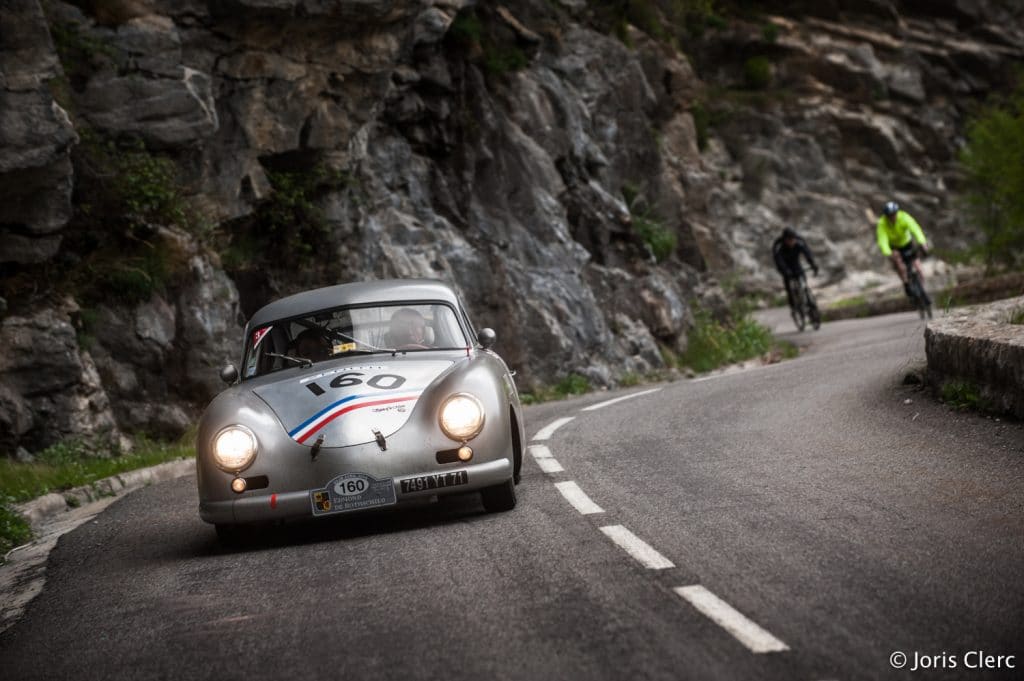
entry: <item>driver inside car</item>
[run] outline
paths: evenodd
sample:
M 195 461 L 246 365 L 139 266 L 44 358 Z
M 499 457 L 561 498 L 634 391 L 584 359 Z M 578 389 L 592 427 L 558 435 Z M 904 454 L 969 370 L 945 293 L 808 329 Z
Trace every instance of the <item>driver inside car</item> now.
M 330 341 L 322 329 L 316 328 L 311 328 L 303 331 L 296 337 L 290 346 L 291 354 L 303 358 L 316 362 L 328 359 L 332 353 Z
M 390 321 L 388 338 L 393 348 L 411 347 L 423 348 L 428 347 L 426 320 L 420 313 L 410 308 L 402 308 L 395 312 Z

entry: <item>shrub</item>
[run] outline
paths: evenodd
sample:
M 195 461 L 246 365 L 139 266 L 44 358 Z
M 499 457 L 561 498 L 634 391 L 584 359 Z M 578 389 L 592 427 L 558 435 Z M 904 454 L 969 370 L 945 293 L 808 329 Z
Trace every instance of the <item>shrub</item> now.
M 621 190 L 624 201 L 631 214 L 631 223 L 634 231 L 647 246 L 658 262 L 665 260 L 673 254 L 678 244 L 678 239 L 676 234 L 665 226 L 659 218 L 654 215 L 638 185 L 627 181 L 623 186 Z
M 711 115 L 706 106 L 701 102 L 696 102 L 691 106 L 690 113 L 693 119 L 697 138 L 698 150 L 703 151 L 706 149 L 709 137 L 709 131 L 711 124 Z
M 979 387 L 970 381 L 954 380 L 942 384 L 941 397 L 944 402 L 955 409 L 962 410 L 970 409 L 975 410 L 989 410 L 989 404 L 982 396 Z
M 517 45 L 515 36 L 507 30 L 503 30 L 491 20 L 491 13 L 475 7 L 471 7 L 459 13 L 453 21 L 448 32 L 452 42 L 470 53 L 470 59 L 478 59 L 486 72 L 493 75 L 499 75 L 525 68 L 529 63 L 529 56 Z
M 765 354 L 773 349 L 775 342 L 769 330 L 757 322 L 747 312 L 735 313 L 729 321 L 723 322 L 716 320 L 706 311 L 700 311 L 696 314 L 695 325 L 689 333 L 687 351 L 678 359 L 679 365 L 689 367 L 698 372 L 705 372 L 727 364 L 735 363 Z
M 967 142 L 960 155 L 960 161 L 966 176 L 966 185 L 963 197 L 967 212 L 984 234 L 984 241 L 977 250 L 991 268 L 996 262 L 1015 266 L 1024 259 L 1024 76 L 1010 96 L 987 106 L 972 119 L 967 128 Z
M 634 216 L 632 224 L 635 231 L 649 248 L 657 262 L 662 262 L 674 253 L 678 243 L 677 235 L 667 228 L 659 221 L 643 216 Z
M 587 378 L 575 373 L 571 373 L 552 385 L 542 386 L 535 390 L 521 393 L 520 397 L 523 404 L 533 404 L 585 394 L 592 389 Z
M 745 86 L 750 89 L 758 90 L 767 88 L 771 82 L 772 76 L 772 66 L 770 61 L 764 56 L 757 56 L 747 59 L 744 65 L 743 73 Z
M 6 554 L 13 548 L 28 542 L 32 536 L 31 528 L 25 519 L 3 503 L 3 499 L 0 499 L 0 564 L 4 563 Z

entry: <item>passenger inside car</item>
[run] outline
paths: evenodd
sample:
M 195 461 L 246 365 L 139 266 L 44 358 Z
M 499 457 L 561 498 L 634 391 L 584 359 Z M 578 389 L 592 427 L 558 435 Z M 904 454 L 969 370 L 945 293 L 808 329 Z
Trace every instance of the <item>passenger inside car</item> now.
M 392 315 L 389 326 L 388 339 L 390 346 L 397 349 L 408 348 L 415 348 L 419 349 L 431 347 L 433 340 L 433 333 L 423 316 L 416 310 L 409 308 L 401 308 Z

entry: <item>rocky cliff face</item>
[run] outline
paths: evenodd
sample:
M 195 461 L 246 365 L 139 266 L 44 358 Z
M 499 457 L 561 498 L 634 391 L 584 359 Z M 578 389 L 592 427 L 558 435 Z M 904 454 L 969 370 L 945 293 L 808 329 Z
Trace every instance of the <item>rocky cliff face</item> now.
M 1023 55 L 1019 25 L 981 3 L 951 2 L 941 18 L 922 18 L 915 4 L 878 1 L 815 3 L 807 11 L 739 17 L 679 51 L 631 26 L 612 37 L 591 5 L 580 0 L 540 1 L 237 0 L 230 3 L 142 0 L 13 0 L 0 6 L 0 233 L 0 277 L 8 310 L 0 328 L 3 346 L 20 348 L 0 360 L 0 446 L 36 449 L 67 435 L 142 429 L 172 435 L 185 429 L 195 409 L 218 390 L 216 368 L 238 354 L 239 321 L 272 298 L 311 286 L 378 277 L 429 276 L 458 285 L 479 324 L 497 329 L 500 349 L 528 387 L 575 371 L 602 385 L 661 366 L 660 345 L 683 350 L 694 307 L 723 307 L 712 277 L 729 273 L 751 290 L 770 282 L 769 236 L 788 223 L 808 232 L 834 279 L 875 264 L 868 251 L 865 212 L 893 191 L 946 236 L 957 224 L 947 196 L 957 138 L 969 103 L 1006 82 L 1008 65 Z M 742 82 L 751 57 L 767 58 L 767 81 Z

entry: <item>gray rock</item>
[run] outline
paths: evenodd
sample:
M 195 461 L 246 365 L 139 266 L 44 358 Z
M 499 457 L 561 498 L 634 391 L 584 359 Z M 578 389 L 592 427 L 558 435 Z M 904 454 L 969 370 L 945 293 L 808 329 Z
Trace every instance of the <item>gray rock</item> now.
M 0 239 L 5 244 L 0 254 L 0 262 L 7 263 L 31 264 L 46 262 L 55 256 L 59 249 L 62 238 L 62 235 L 34 236 L 25 236 L 0 229 Z
M 135 311 L 135 332 L 140 339 L 153 341 L 162 348 L 169 349 L 174 341 L 176 331 L 175 326 L 175 312 L 161 296 L 154 296 L 151 300 L 139 305 Z
M 1018 297 L 991 304 L 961 309 L 951 316 L 929 322 L 925 334 L 929 380 L 938 391 L 949 382 L 957 382 L 976 393 L 990 410 L 1012 414 L 1018 418 L 1024 418 L 1024 325 L 1009 323 L 1011 316 L 1024 309 L 1024 297 Z
M 72 436 L 90 439 L 100 437 L 116 437 L 118 433 L 108 399 L 89 353 L 79 353 L 73 328 L 66 312 L 45 308 L 29 316 L 9 316 L 0 323 L 0 345 L 6 349 L 0 356 L 0 401 L 4 402 L 6 418 L 0 419 L 0 442 L 12 446 L 21 443 L 34 449 L 41 449 L 61 439 Z
M 239 341 L 236 320 L 239 309 L 238 292 L 232 280 L 221 270 L 214 268 L 208 259 L 195 255 L 189 262 L 190 281 L 179 294 L 176 303 L 178 314 L 176 322 L 177 333 L 180 340 L 178 347 L 187 359 L 183 372 L 184 384 L 179 393 L 198 401 L 208 400 L 224 388 L 219 376 L 219 370 L 226 364 L 235 360 Z
M 109 133 L 137 135 L 155 147 L 181 146 L 197 142 L 215 133 L 220 125 L 209 76 L 181 64 L 176 70 L 175 77 L 157 78 L 134 73 L 126 75 L 106 74 L 92 78 L 80 100 L 83 116 L 93 125 Z

